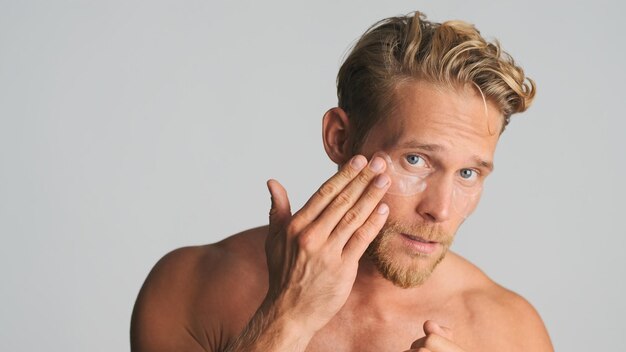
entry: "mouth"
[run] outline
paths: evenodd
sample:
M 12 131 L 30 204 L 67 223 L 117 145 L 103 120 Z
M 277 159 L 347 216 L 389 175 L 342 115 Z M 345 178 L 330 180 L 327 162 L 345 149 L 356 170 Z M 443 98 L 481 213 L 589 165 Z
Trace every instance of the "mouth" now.
M 410 235 L 411 234 L 402 233 L 402 235 L 414 241 L 420 242 L 423 243 L 439 243 L 435 241 L 430 241 L 418 236 Z
M 420 254 L 424 255 L 428 255 L 433 253 L 438 247 L 439 243 L 435 241 L 430 241 L 421 237 L 412 235 L 411 234 L 401 233 L 403 241 L 406 245 L 412 249 Z

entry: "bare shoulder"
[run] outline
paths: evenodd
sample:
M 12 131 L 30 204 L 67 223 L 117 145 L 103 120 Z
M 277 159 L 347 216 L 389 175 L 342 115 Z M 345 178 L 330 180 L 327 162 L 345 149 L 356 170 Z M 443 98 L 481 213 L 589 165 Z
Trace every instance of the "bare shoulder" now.
M 215 244 L 180 248 L 168 253 L 157 262 L 146 279 L 139 293 L 133 312 L 131 324 L 131 347 L 133 351 L 170 351 L 174 350 L 197 351 L 216 351 L 228 341 L 230 331 L 239 331 L 260 304 L 266 290 L 267 275 L 264 252 L 266 228 L 256 228 L 229 237 Z
M 472 336 L 467 338 L 480 342 L 482 351 L 554 351 L 543 321 L 534 307 L 522 296 L 496 283 L 476 266 L 460 256 L 453 254 L 453 260 L 458 267 L 461 275 L 462 288 L 459 296 L 467 312 L 468 323 L 464 325 L 471 327 L 466 332 Z

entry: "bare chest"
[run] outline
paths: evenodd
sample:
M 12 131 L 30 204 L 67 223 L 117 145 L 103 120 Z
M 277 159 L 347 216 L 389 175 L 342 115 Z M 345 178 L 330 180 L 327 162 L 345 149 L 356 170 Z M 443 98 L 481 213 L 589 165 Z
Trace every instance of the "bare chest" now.
M 307 352 L 338 351 L 344 351 L 348 352 L 353 351 L 365 352 L 369 351 L 384 352 L 388 351 L 399 352 L 405 351 L 410 347 L 411 343 L 424 334 L 419 333 L 418 323 L 410 322 L 399 322 L 395 328 L 383 327 L 378 324 L 370 326 L 359 324 L 359 326 L 351 326 L 343 325 L 339 327 L 328 326 L 316 334 L 307 347 Z
M 456 310 L 450 310 L 451 306 L 440 309 L 431 309 L 423 311 L 414 311 L 402 313 L 393 318 L 380 319 L 371 316 L 364 312 L 353 312 L 349 314 L 340 314 L 314 336 L 306 351 L 311 352 L 333 351 L 384 352 L 402 352 L 408 350 L 414 341 L 425 336 L 423 325 L 426 320 L 434 320 L 445 326 L 453 328 L 456 332 L 455 339 L 462 345 L 475 346 L 475 342 L 471 341 L 470 324 L 471 315 L 462 309 Z

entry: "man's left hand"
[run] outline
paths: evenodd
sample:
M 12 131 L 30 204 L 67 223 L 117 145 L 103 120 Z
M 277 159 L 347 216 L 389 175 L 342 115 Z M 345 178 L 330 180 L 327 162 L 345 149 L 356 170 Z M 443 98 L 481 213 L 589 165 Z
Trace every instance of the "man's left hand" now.
M 410 350 L 404 352 L 466 352 L 455 343 L 454 344 L 452 330 L 446 327 L 441 326 L 433 321 L 429 320 L 424 323 L 423 329 L 426 336 L 417 340 L 411 345 Z

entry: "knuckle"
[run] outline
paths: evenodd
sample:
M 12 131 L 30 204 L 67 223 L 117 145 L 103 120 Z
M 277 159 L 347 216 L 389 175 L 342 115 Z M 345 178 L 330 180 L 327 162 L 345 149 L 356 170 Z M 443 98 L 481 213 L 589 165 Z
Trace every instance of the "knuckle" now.
M 354 171 L 351 167 L 347 167 L 337 173 L 337 179 L 342 181 L 343 182 L 349 182 L 355 175 L 354 176 Z
M 370 237 L 371 239 L 370 232 L 366 228 L 362 227 L 353 233 L 352 237 L 357 241 L 362 242 L 370 242 Z
M 278 209 L 277 209 L 273 207 L 271 208 L 270 208 L 269 212 L 269 216 L 271 217 L 277 214 L 278 213 Z
M 385 218 L 380 216 L 375 216 L 377 217 L 371 217 L 364 223 L 362 227 L 364 231 L 371 232 L 375 232 L 384 225 Z
M 296 234 L 300 231 L 301 227 L 301 218 L 298 216 L 294 216 L 291 220 L 286 227 L 286 232 L 288 236 L 292 236 Z
M 364 185 L 369 184 L 369 183 L 371 179 L 371 175 L 367 172 L 364 171 L 364 172 L 359 173 L 357 177 L 356 176 L 356 181 L 360 184 Z
M 337 188 L 333 183 L 329 181 L 330 182 L 325 183 L 318 189 L 317 193 L 320 197 L 325 198 L 330 197 L 336 193 L 337 192 Z
M 352 200 L 349 194 L 343 192 L 336 196 L 334 203 L 336 207 L 342 207 L 347 206 L 351 204 Z
M 374 188 L 373 187 L 364 192 L 363 197 L 366 201 L 371 202 L 377 202 L 381 199 L 384 194 L 385 193 L 378 190 L 380 189 Z
M 346 213 L 343 218 L 343 222 L 348 226 L 357 224 L 360 218 L 358 210 L 352 209 L 347 212 Z
M 341 178 L 342 178 L 346 180 L 350 180 L 351 179 L 357 174 L 361 171 L 357 170 L 356 170 L 352 167 L 351 167 L 349 162 L 344 165 L 344 167 L 336 174 Z
M 307 249 L 307 248 L 310 244 L 310 236 L 307 235 L 303 233 L 297 239 L 298 247 L 302 249 Z
M 303 231 L 297 238 L 298 247 L 304 250 L 309 250 L 311 249 L 314 237 L 314 233 L 312 230 L 306 229 L 308 230 Z

